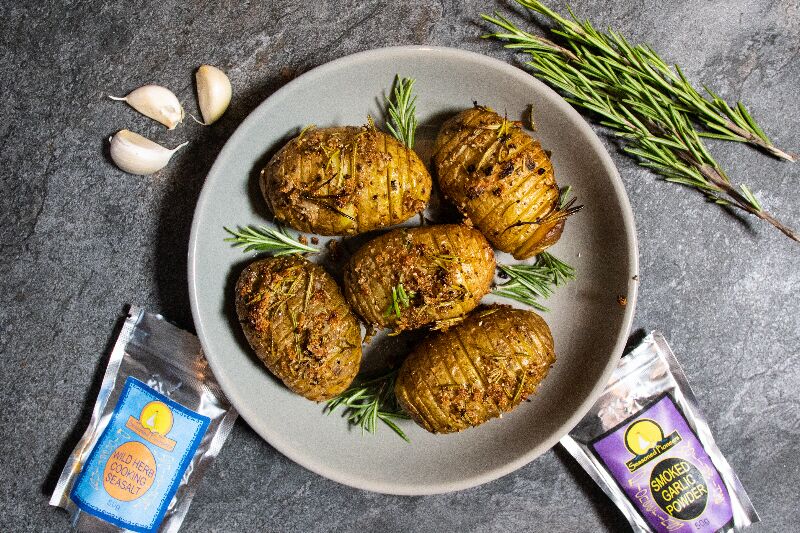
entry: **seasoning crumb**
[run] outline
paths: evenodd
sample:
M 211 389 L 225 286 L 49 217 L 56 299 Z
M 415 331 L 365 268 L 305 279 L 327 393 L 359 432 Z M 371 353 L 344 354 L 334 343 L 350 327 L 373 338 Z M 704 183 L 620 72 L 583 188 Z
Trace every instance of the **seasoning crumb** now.
M 311 238 L 311 243 L 315 245 L 319 244 L 319 238 L 315 236 Z
M 623 307 L 625 307 L 627 304 L 627 298 L 624 296 L 618 296 L 617 299 L 618 304 Z
M 306 245 L 308 244 L 308 240 L 306 236 L 302 235 L 299 235 L 297 240 L 301 243 L 301 244 Z
M 333 239 L 327 242 L 327 246 L 330 256 L 330 258 L 334 263 L 338 262 L 341 257 L 342 252 L 340 243 L 337 239 Z

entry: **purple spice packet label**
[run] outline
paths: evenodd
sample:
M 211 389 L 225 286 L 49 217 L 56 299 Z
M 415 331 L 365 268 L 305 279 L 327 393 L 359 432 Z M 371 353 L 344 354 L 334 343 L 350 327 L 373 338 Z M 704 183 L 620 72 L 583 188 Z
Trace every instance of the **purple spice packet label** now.
M 669 394 L 664 395 L 593 441 L 590 446 L 597 457 L 610 471 L 625 494 L 655 531 L 663 533 L 714 532 L 732 523 L 733 513 L 728 492 L 710 458 Z

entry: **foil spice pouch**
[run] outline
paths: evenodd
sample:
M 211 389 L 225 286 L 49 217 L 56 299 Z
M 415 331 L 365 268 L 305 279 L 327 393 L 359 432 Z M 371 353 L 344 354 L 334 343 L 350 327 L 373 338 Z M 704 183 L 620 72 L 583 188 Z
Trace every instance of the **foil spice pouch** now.
M 718 448 L 682 370 L 662 334 L 653 331 L 629 354 L 622 358 L 605 390 L 589 412 L 561 443 L 601 487 L 624 514 L 635 532 L 677 533 L 738 531 L 759 519 L 741 483 Z
M 75 530 L 87 532 L 131 531 L 146 533 L 178 531 L 201 479 L 229 435 L 237 414 L 222 392 L 209 368 L 196 337 L 168 323 L 160 316 L 147 313 L 136 307 L 131 307 L 111 354 L 88 428 L 70 456 L 49 503 L 70 511 Z

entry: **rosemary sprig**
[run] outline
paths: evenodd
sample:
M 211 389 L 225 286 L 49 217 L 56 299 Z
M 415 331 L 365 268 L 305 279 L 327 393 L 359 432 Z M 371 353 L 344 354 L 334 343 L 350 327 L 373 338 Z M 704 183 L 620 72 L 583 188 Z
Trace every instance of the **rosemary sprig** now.
M 707 88 L 709 98 L 704 97 L 691 85 L 677 66 L 674 71 L 649 47 L 631 44 L 621 35 L 611 30 L 606 33 L 597 31 L 589 21 L 580 22 L 570 10 L 571 19 L 564 18 L 537 0 L 516 0 L 520 5 L 544 15 L 556 23 L 551 32 L 566 41 L 566 47 L 540 36 L 526 32 L 501 15 L 483 15 L 484 19 L 504 30 L 483 36 L 507 41 L 506 47 L 530 53 L 530 65 L 536 76 L 564 92 L 568 101 L 599 116 L 598 122 L 626 141 L 625 151 L 667 180 L 697 189 L 714 202 L 740 209 L 769 222 L 793 240 L 800 240 L 797 234 L 766 211 L 746 186 L 735 187 L 705 146 L 704 137 L 751 143 L 777 157 L 794 161 L 795 156 L 779 149 L 772 144 L 741 103 L 731 107 Z M 694 123 L 703 127 L 699 132 Z
M 377 425 L 379 420 L 391 428 L 395 433 L 408 442 L 410 441 L 403 431 L 395 424 L 394 419 L 408 419 L 409 417 L 398 405 L 394 392 L 397 369 L 373 379 L 353 385 L 339 395 L 327 402 L 324 409 L 327 414 L 334 412 L 338 407 L 344 407 L 344 415 L 350 424 L 361 427 L 362 432 L 375 433 Z
M 222 228 L 233 236 L 226 238 L 225 242 L 232 242 L 234 247 L 243 246 L 243 252 L 256 251 L 270 252 L 273 256 L 279 256 L 300 253 L 318 253 L 319 249 L 300 242 L 291 238 L 284 227 L 271 228 L 263 225 L 258 227 L 254 226 L 239 227 L 238 231 L 234 231 L 226 227 Z
M 383 316 L 390 316 L 393 312 L 398 319 L 401 316 L 402 308 L 406 308 L 410 307 L 410 300 L 417 294 L 413 291 L 406 291 L 406 290 L 401 282 L 392 288 L 392 301 L 385 311 Z
M 565 205 L 570 201 L 570 197 L 572 189 L 572 185 L 567 185 L 562 187 L 559 192 L 558 209 L 564 209 Z
M 413 94 L 414 79 L 397 76 L 395 80 L 391 98 L 386 101 L 387 109 L 390 119 L 387 126 L 392 135 L 409 148 L 414 148 L 415 134 L 417 128 L 416 107 L 416 95 Z
M 529 265 L 525 264 L 509 265 L 498 264 L 498 268 L 511 279 L 507 282 L 496 287 L 493 291 L 495 295 L 515 300 L 541 311 L 548 311 L 550 310 L 537 300 L 550 297 L 555 287 L 560 287 L 575 278 L 575 269 L 547 252 L 542 252 L 536 258 L 534 264 Z
M 484 19 L 508 30 L 509 34 L 494 33 L 487 36 L 510 40 L 509 48 L 519 48 L 527 52 L 533 41 L 533 50 L 548 53 L 555 52 L 578 64 L 580 69 L 593 62 L 594 68 L 587 71 L 600 83 L 617 80 L 612 79 L 615 71 L 641 75 L 646 82 L 670 95 L 707 128 L 715 131 L 709 136 L 733 141 L 750 143 L 776 157 L 794 162 L 798 156 L 776 148 L 740 101 L 733 108 L 706 86 L 702 87 L 709 96 L 704 96 L 691 84 L 677 65 L 672 69 L 650 46 L 632 45 L 620 34 L 611 30 L 606 33 L 597 31 L 588 20 L 580 21 L 568 6 L 571 18 L 563 17 L 537 0 L 515 0 L 522 6 L 543 15 L 558 25 L 551 32 L 564 38 L 569 45 L 569 49 L 559 46 L 545 38 L 535 36 L 520 30 L 504 17 L 495 14 L 496 19 L 484 14 Z

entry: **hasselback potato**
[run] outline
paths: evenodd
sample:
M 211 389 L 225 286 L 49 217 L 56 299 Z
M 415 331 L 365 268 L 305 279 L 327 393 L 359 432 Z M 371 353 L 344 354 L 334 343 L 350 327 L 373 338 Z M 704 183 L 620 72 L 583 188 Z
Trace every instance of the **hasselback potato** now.
M 402 228 L 391 231 L 368 242 L 352 256 L 344 270 L 344 294 L 353 309 L 366 323 L 379 327 L 390 327 L 397 331 L 412 329 L 434 322 L 444 326 L 473 309 L 490 288 L 496 270 L 493 250 L 481 233 L 474 229 L 459 225 L 449 224 L 414 228 Z
M 262 192 L 277 220 L 298 230 L 325 235 L 352 235 L 396 224 L 422 211 L 429 200 L 432 183 L 429 173 L 415 152 L 388 135 L 371 127 L 337 127 L 307 130 L 288 142 L 269 162 L 261 172 L 260 183 Z
M 329 399 L 345 390 L 357 375 L 362 355 L 360 331 L 356 318 L 346 303 L 336 283 L 324 269 L 299 255 L 257 260 L 247 266 L 241 274 L 236 285 L 236 309 L 241 326 L 249 343 L 265 366 L 291 390 L 311 400 L 318 401 Z
M 559 189 L 556 183 L 551 162 L 539 143 L 523 131 L 519 124 L 508 120 L 488 108 L 477 106 L 461 112 L 444 123 L 436 139 L 433 161 L 441 190 L 473 223 L 497 249 L 511 253 L 517 259 L 532 257 L 557 241 L 560 237 L 569 208 L 561 209 L 559 205 Z
M 555 359 L 552 335 L 545 321 L 534 312 L 515 309 L 508 306 L 489 306 L 476 309 L 461 323 L 443 332 L 433 334 L 415 349 L 400 368 L 395 385 L 395 393 L 400 404 L 420 426 L 433 433 L 451 433 L 475 426 L 511 410 L 530 395 L 546 376 Z

